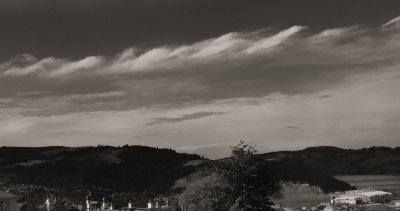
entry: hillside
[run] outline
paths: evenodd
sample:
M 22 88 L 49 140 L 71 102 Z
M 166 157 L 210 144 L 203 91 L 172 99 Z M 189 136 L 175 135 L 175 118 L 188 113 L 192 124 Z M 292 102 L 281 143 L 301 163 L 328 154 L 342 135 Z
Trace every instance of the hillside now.
M 385 147 L 374 147 L 359 149 L 343 149 L 335 147 L 323 146 L 321 147 L 312 147 L 297 151 L 284 151 L 268 153 L 263 155 L 266 159 L 289 160 L 293 162 L 296 161 L 302 163 L 308 167 L 330 175 L 346 175 L 369 174 L 385 174 L 400 175 L 400 147 L 393 148 Z
M 183 164 L 191 160 L 198 160 L 202 158 L 198 155 L 178 153 L 170 149 L 161 149 L 142 146 L 127 146 L 121 147 L 99 146 L 97 147 L 84 147 L 78 148 L 56 147 L 24 148 L 26 147 L 4 147 L 0 148 L 0 167 L 1 177 L 4 188 L 10 188 L 17 192 L 22 192 L 31 191 L 32 188 L 15 186 L 19 184 L 30 184 L 36 187 L 42 187 L 48 189 L 61 189 L 74 193 L 75 198 L 83 200 L 85 195 L 89 189 L 99 198 L 103 195 L 111 195 L 111 193 L 129 193 L 130 195 L 124 197 L 137 199 L 140 201 L 145 200 L 149 197 L 166 192 L 173 185 L 175 180 L 186 176 L 194 171 L 193 166 L 184 166 Z
M 340 180 L 336 179 L 329 175 L 321 172 L 318 170 L 308 166 L 304 165 L 303 162 L 296 160 L 273 160 L 268 162 L 270 162 L 272 167 L 272 171 L 276 172 L 276 177 L 281 181 L 287 182 L 288 181 L 292 181 L 300 183 L 308 184 L 314 186 L 318 186 L 326 193 L 338 191 L 342 191 L 355 189 L 347 183 Z

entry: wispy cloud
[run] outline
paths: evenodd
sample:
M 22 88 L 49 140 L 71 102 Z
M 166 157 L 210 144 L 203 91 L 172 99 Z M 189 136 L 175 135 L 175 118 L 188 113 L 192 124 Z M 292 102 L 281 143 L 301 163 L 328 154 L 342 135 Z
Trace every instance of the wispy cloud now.
M 392 29 L 399 29 L 400 27 L 400 16 L 397 17 L 392 19 L 386 23 L 381 26 L 381 27 L 383 30 Z
M 324 99 L 334 97 L 332 96 L 334 95 L 324 94 L 317 97 L 320 99 Z
M 284 128 L 289 129 L 300 129 L 300 127 L 298 126 L 287 126 Z
M 2 65 L 3 75 L 16 76 L 35 75 L 53 77 L 58 77 L 64 75 L 68 75 L 80 72 L 80 74 L 97 73 L 107 74 L 126 73 L 132 73 L 144 71 L 161 71 L 194 67 L 200 65 L 207 65 L 224 62 L 228 60 L 244 59 L 254 56 L 258 54 L 269 53 L 277 46 L 281 44 L 297 33 L 305 29 L 305 27 L 299 26 L 293 26 L 274 35 L 259 35 L 252 33 L 230 33 L 217 38 L 207 40 L 188 45 L 175 47 L 171 46 L 162 46 L 144 52 L 136 48 L 130 48 L 117 55 L 113 58 L 109 58 L 96 56 L 92 56 L 76 61 L 71 61 L 67 59 L 62 59 L 50 57 L 39 60 L 30 55 L 20 55 L 14 58 L 12 63 L 8 62 Z
M 175 123 L 190 120 L 201 118 L 208 116 L 215 115 L 221 115 L 227 112 L 208 112 L 204 111 L 202 112 L 198 112 L 189 114 L 185 114 L 179 117 L 171 118 L 165 118 L 167 117 L 159 118 L 153 118 L 153 121 L 149 123 L 145 124 L 148 126 L 153 125 L 165 124 L 170 123 Z
M 45 58 L 40 60 L 36 60 L 32 55 L 18 55 L 17 57 L 13 58 L 13 62 L 8 62 L 2 64 L 4 75 L 17 76 L 33 75 L 56 76 L 71 74 L 78 71 L 82 71 L 99 67 L 103 60 L 101 57 L 90 56 L 81 60 L 75 61 L 71 61 L 64 59 L 59 59 L 52 57 Z
M 313 34 L 306 26 L 295 26 L 279 31 L 270 29 L 251 32 L 233 32 L 214 38 L 184 45 L 168 45 L 145 49 L 134 47 L 126 49 L 115 56 L 91 56 L 77 60 L 51 57 L 38 59 L 28 54 L 18 55 L 14 58 L 0 65 L 0 95 L 4 98 L 15 98 L 15 103 L 27 107 L 37 106 L 42 109 L 36 114 L 41 115 L 47 111 L 51 115 L 73 112 L 109 110 L 124 110 L 157 107 L 175 107 L 226 99 L 263 97 L 273 93 L 296 94 L 314 93 L 331 86 L 335 86 L 345 81 L 350 76 L 373 71 L 380 71 L 381 66 L 396 66 L 399 54 L 400 37 L 396 30 L 383 31 L 379 28 L 367 28 L 360 26 L 352 26 L 328 29 Z M 90 98 L 92 101 L 82 101 L 70 96 L 95 96 L 99 93 L 113 93 L 116 89 L 125 93 L 117 98 Z M 55 108 L 55 104 L 46 102 L 64 101 L 60 109 Z M 390 26 L 397 23 L 396 18 L 383 25 Z M 19 93 L 41 93 L 28 96 Z M 330 95 L 320 95 L 321 100 Z M 30 110 L 29 115 L 35 115 Z

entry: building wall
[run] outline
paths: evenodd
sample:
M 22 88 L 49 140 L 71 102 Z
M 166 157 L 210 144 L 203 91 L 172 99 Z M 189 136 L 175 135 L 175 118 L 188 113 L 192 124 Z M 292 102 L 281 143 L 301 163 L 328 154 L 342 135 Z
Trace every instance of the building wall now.
M 357 203 L 356 199 L 337 199 L 339 198 L 335 199 L 335 203 L 344 204 L 355 204 Z

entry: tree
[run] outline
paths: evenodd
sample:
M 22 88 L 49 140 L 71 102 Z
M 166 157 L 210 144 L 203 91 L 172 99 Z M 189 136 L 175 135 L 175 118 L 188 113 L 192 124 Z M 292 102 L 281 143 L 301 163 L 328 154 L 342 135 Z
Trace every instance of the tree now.
M 52 194 L 54 200 L 50 206 L 50 211 L 67 211 L 76 210 L 73 206 L 73 202 L 65 196 L 65 192 L 61 190 L 54 190 Z
M 267 161 L 263 159 L 260 155 L 256 155 L 256 151 L 254 147 L 247 144 L 243 141 L 242 141 L 236 146 L 232 147 L 232 154 L 228 164 L 222 167 L 221 174 L 226 179 L 226 184 L 214 187 L 211 188 L 210 199 L 214 210 L 219 211 L 221 210 L 240 211 L 274 210 L 270 207 L 274 204 L 269 200 L 273 193 L 277 191 L 279 187 L 277 181 L 274 176 Z
M 38 207 L 41 205 L 42 205 L 46 198 L 46 190 L 42 188 L 38 188 L 40 189 L 36 189 L 28 191 L 26 196 L 24 196 L 24 198 L 26 201 L 25 205 L 29 207 Z

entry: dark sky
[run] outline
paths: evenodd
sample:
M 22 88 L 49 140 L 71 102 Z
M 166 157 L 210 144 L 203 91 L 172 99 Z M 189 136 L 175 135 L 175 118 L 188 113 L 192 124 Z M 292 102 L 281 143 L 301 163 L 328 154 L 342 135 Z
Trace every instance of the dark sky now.
M 398 15 L 400 8 L 400 3 L 395 0 L 376 1 L 370 0 L 294 0 L 240 0 L 111 0 L 1 0 L 0 5 L 0 62 L 19 54 L 29 53 L 41 58 L 51 56 L 72 58 L 76 59 L 91 55 L 112 55 L 130 46 L 140 46 L 149 47 L 164 44 L 176 44 L 187 43 L 221 35 L 233 31 L 250 31 L 272 27 L 280 29 L 294 25 L 304 25 L 316 30 L 358 24 L 376 26 Z

